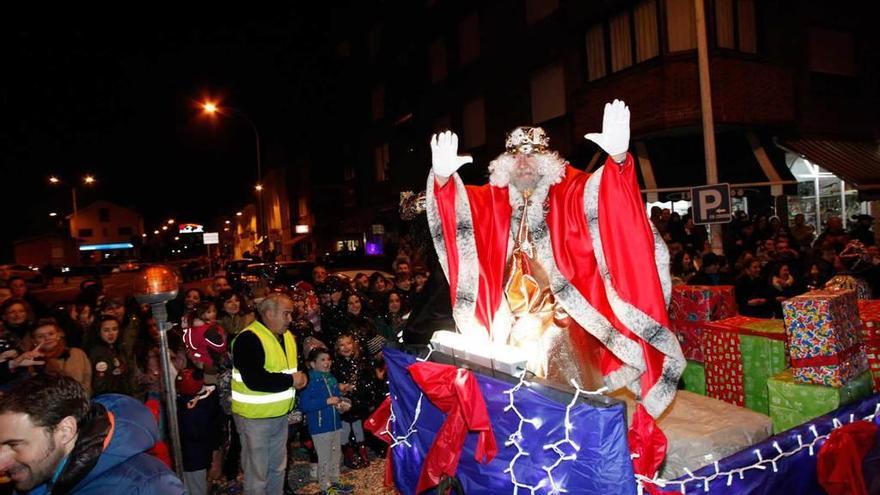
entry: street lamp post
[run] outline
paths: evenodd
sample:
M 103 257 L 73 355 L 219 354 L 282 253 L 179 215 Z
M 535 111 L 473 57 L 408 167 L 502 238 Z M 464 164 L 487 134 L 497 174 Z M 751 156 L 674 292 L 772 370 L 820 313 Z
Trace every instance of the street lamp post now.
M 256 150 L 257 181 L 255 188 L 257 199 L 257 236 L 264 236 L 264 243 L 266 240 L 264 230 L 265 224 L 263 216 L 263 210 L 261 160 L 260 139 L 258 130 L 255 124 L 244 112 L 232 107 L 226 107 L 220 108 L 215 102 L 207 101 L 201 104 L 204 113 L 210 116 L 218 114 L 223 115 L 234 115 L 242 119 L 249 124 L 254 134 Z
M 71 187 L 72 205 L 72 214 L 70 224 L 70 229 L 71 237 L 76 237 L 75 223 L 78 212 L 76 188 L 75 184 Z M 83 183 L 86 185 L 93 185 L 96 181 L 94 176 L 88 174 L 83 177 Z M 51 184 L 56 185 L 61 183 L 61 179 L 56 176 L 50 176 L 49 181 Z

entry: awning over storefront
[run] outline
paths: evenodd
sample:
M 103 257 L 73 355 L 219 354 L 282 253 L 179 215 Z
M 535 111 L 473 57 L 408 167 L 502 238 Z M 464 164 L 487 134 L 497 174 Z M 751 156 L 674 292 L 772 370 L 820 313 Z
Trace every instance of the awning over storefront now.
M 636 160 L 637 172 L 642 192 L 647 194 L 649 203 L 669 194 L 687 191 L 691 188 L 707 184 L 703 139 L 701 134 L 668 136 L 634 140 L 631 150 Z M 762 138 L 751 132 L 729 131 L 716 133 L 716 156 L 719 183 L 730 183 L 732 188 L 752 188 L 769 187 L 772 195 L 779 196 L 785 193 L 793 193 L 797 183 L 785 163 L 784 153 L 773 145 L 769 138 Z M 597 155 L 590 163 L 587 172 L 602 163 Z
M 875 194 L 880 193 L 880 143 L 865 141 L 848 141 L 813 139 L 788 139 L 779 142 L 781 147 L 801 156 L 835 175 L 845 181 L 851 186 L 859 190 L 871 190 Z

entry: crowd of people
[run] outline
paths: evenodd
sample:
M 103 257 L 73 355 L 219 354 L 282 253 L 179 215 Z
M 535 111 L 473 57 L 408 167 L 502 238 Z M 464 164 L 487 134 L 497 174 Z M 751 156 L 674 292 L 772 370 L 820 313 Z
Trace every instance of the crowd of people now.
M 420 296 L 430 275 L 424 265 L 401 255 L 393 262 L 391 278 L 380 272 L 361 272 L 352 278 L 331 274 L 324 265 L 315 266 L 311 278 L 291 286 L 273 286 L 267 296 L 252 301 L 223 275 L 214 277 L 205 291 L 189 287 L 167 304 L 169 351 L 173 367 L 185 486 L 190 494 L 243 490 L 247 493 L 280 493 L 298 488 L 286 482 L 285 471 L 289 438 L 293 447 L 308 451 L 311 481 L 319 481 L 323 493 L 349 493 L 352 487 L 340 482 L 339 465 L 355 470 L 369 465 L 371 456 L 384 455 L 384 444 L 364 430 L 363 421 L 381 404 L 387 393 L 382 348 L 389 341 L 400 342 L 412 298 Z M 85 280 L 74 300 L 49 306 L 28 293 L 26 285 L 11 278 L 12 296 L 0 305 L 0 394 L 37 375 L 64 375 L 77 381 L 90 398 L 110 393 L 127 395 L 147 405 L 153 411 L 160 431 L 168 431 L 164 409 L 159 326 L 147 305 L 138 305 L 133 296 L 106 295 L 100 281 Z M 172 467 L 169 442 L 161 443 L 151 452 Z
M 382 350 L 387 342 L 401 342 L 414 301 L 426 298 L 426 285 L 433 275 L 420 261 L 404 254 L 394 260 L 391 278 L 380 272 L 361 272 L 352 277 L 330 274 L 326 266 L 316 265 L 309 279 L 291 286 L 277 285 L 259 300 L 252 300 L 222 274 L 213 278 L 205 291 L 189 287 L 168 303 L 170 361 L 174 372 L 185 487 L 192 495 L 234 490 L 243 483 L 246 493 L 278 493 L 294 489 L 284 471 L 291 448 L 306 450 L 310 463 L 309 482 L 318 482 L 323 493 L 350 493 L 352 488 L 339 480 L 340 464 L 354 470 L 369 465 L 371 457 L 384 455 L 384 444 L 364 429 L 364 421 L 388 394 Z M 99 398 L 108 393 L 127 395 L 152 409 L 158 431 L 167 431 L 161 375 L 160 328 L 147 305 L 139 305 L 131 295 L 107 295 L 99 280 L 85 280 L 73 301 L 49 305 L 32 295 L 23 279 L 12 277 L 2 282 L 9 296 L 0 306 L 0 393 L 12 390 L 36 376 L 63 375 L 81 385 L 85 397 Z M 775 217 L 736 215 L 723 238 L 725 257 L 713 253 L 707 230 L 685 216 L 655 207 L 649 217 L 669 247 L 673 283 L 697 285 L 735 284 L 740 313 L 760 317 L 781 317 L 781 300 L 821 286 L 838 274 L 857 274 L 876 294 L 880 289 L 880 251 L 875 244 L 869 215 L 855 216 L 852 229 L 844 231 L 840 217 L 831 217 L 819 235 L 798 214 L 790 226 Z M 170 447 L 161 441 L 150 452 L 171 467 Z M 856 240 L 860 256 L 847 255 Z
M 876 247 L 871 216 L 862 214 L 852 217 L 852 226 L 847 232 L 840 217 L 831 215 L 818 236 L 814 227 L 806 223 L 803 214 L 795 215 L 791 224 L 785 224 L 776 216 L 757 216 L 750 218 L 739 210 L 722 238 L 724 257 L 713 252 L 707 229 L 703 226 L 694 224 L 690 214 L 682 215 L 654 206 L 649 217 L 667 244 L 670 254 L 670 267 L 673 284 L 706 285 L 734 285 L 740 314 L 757 317 L 782 317 L 782 301 L 810 290 L 822 288 L 835 276 L 846 275 L 855 276 L 865 283 L 873 295 L 880 294 L 880 248 Z

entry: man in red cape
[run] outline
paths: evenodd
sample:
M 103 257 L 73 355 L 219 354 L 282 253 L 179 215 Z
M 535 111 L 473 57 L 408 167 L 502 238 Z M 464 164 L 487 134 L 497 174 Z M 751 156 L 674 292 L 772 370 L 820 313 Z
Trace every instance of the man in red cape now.
M 449 131 L 432 137 L 432 168 L 426 189 L 426 210 L 435 247 L 450 287 L 457 330 L 479 341 L 516 344 L 534 351 L 528 367 L 538 374 L 564 383 L 574 377 L 586 389 L 591 369 L 611 391 L 627 386 L 639 401 L 629 436 L 636 472 L 653 478 L 666 452 L 666 439 L 655 423 L 673 399 L 685 361 L 676 337 L 668 328 L 667 305 L 670 291 L 669 256 L 664 243 L 648 219 L 637 181 L 633 158 L 628 152 L 630 110 L 619 100 L 605 105 L 602 133 L 585 135 L 610 155 L 604 165 L 591 174 L 575 169 L 549 148 L 549 140 L 541 128 L 520 127 L 508 135 L 505 152 L 490 164 L 490 184 L 465 187 L 456 170 L 473 159 L 458 155 L 457 136 Z

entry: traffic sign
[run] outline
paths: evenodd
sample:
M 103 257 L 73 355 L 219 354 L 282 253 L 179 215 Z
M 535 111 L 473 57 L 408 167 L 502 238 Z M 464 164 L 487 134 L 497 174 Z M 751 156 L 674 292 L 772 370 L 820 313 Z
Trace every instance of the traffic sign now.
M 694 224 L 711 224 L 728 223 L 732 220 L 730 187 L 728 183 L 723 183 L 692 188 L 691 193 L 693 205 L 693 220 Z
M 206 245 L 219 244 L 219 232 L 207 232 L 203 234 L 203 243 Z

